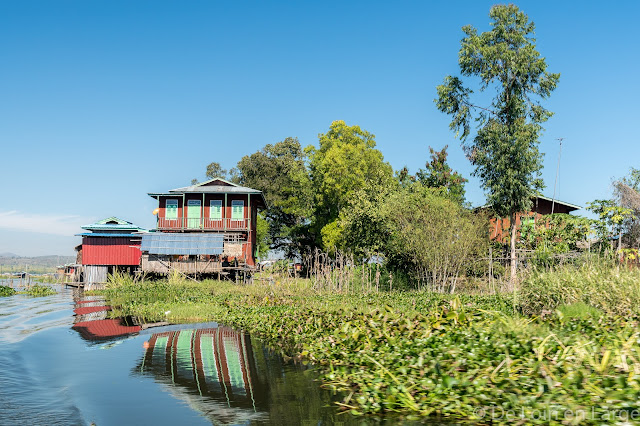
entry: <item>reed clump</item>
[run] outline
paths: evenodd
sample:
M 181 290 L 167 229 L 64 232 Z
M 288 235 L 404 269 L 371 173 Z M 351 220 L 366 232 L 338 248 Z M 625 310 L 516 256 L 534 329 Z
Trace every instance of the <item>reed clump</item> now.
M 534 270 L 523 279 L 520 290 L 519 304 L 523 313 L 527 315 L 539 315 L 544 312 L 554 311 L 561 306 L 580 303 L 601 311 L 609 315 L 632 316 L 640 316 L 640 268 L 634 267 L 630 268 L 616 263 L 612 260 L 600 258 L 586 258 L 575 264 L 562 265 L 550 270 Z

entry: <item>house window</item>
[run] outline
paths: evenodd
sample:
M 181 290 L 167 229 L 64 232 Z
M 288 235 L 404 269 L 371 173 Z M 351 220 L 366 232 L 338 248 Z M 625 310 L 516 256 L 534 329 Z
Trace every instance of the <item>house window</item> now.
M 210 219 L 222 219 L 222 200 L 211 200 L 210 205 Z
M 233 200 L 232 203 L 232 219 L 235 220 L 240 220 L 244 219 L 244 201 L 242 200 Z
M 178 200 L 174 199 L 168 199 L 166 200 L 165 209 L 166 207 L 165 218 L 168 219 L 177 219 L 178 217 Z

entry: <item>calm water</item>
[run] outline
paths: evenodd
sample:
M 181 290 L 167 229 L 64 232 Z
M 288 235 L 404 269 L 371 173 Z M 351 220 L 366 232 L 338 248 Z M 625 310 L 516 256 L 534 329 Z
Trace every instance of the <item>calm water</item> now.
M 371 419 L 364 420 L 336 413 L 330 393 L 319 388 L 313 371 L 303 366 L 285 362 L 279 355 L 244 333 L 212 323 L 142 329 L 134 324 L 108 319 L 103 302 L 69 289 L 58 288 L 57 296 L 30 298 L 22 295 L 0 298 L 0 424 L 65 424 L 127 425 L 132 424 L 175 425 L 180 424 L 275 424 L 280 425 L 363 424 L 380 423 Z

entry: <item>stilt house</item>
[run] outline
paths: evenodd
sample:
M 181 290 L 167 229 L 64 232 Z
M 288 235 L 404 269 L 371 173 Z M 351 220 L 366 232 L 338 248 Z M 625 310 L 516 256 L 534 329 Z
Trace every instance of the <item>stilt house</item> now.
M 91 232 L 76 234 L 82 237 L 82 243 L 78 249 L 78 258 L 81 262 L 82 269 L 79 281 L 89 285 L 106 283 L 108 275 L 115 271 L 132 272 L 139 266 L 141 254 L 140 248 L 141 240 L 141 235 L 145 230 L 127 221 L 114 217 L 110 217 L 81 228 Z
M 256 218 L 258 210 L 267 207 L 262 191 L 237 185 L 220 178 L 215 178 L 205 182 L 185 187 L 170 190 L 165 193 L 151 193 L 147 194 L 158 201 L 156 231 L 144 235 L 142 241 L 142 271 L 153 273 L 168 273 L 174 270 L 189 274 L 201 274 L 220 273 L 225 267 L 234 266 L 249 268 L 255 267 Z

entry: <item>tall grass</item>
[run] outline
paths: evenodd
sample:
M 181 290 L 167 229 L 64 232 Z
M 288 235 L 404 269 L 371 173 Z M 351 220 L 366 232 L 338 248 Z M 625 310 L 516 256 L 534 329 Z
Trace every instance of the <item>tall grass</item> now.
M 561 306 L 582 303 L 610 314 L 625 316 L 640 316 L 640 269 L 621 266 L 614 261 L 596 257 L 587 257 L 576 264 L 559 266 L 551 270 L 534 270 L 522 280 L 519 298 L 519 303 L 523 313 L 527 315 L 538 315 L 546 311 L 552 311 Z

